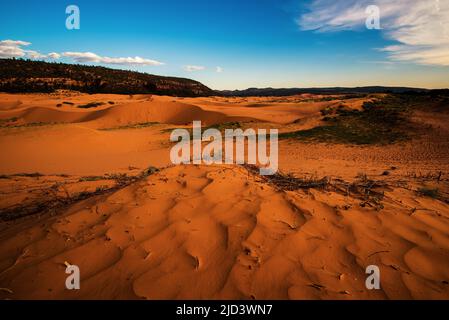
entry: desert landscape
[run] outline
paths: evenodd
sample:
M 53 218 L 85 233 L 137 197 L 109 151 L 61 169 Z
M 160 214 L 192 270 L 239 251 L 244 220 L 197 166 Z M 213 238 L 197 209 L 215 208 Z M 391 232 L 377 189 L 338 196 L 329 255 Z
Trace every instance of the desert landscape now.
M 326 313 L 361 316 L 368 312 L 383 317 L 396 306 L 402 317 L 422 311 L 426 317 L 438 306 L 447 313 L 449 297 L 449 0 L 245 0 L 209 1 L 205 0 L 47 1 L 28 0 L 24 2 L 0 1 L 0 301 L 3 312 L 10 305 L 12 315 L 26 310 L 36 317 L 42 307 L 42 317 L 93 316 L 94 307 L 103 319 L 107 313 L 128 318 L 134 313 L 167 318 L 289 318 Z
M 447 92 L 336 94 L 307 93 L 285 96 L 235 96 L 217 95 L 179 97 L 157 94 L 92 94 L 67 89 L 46 93 L 0 93 L 0 299 L 449 299 L 449 101 Z M 173 165 L 170 160 L 170 134 L 174 128 L 190 128 L 199 119 L 205 128 L 262 128 L 279 130 L 279 173 L 261 177 L 255 165 Z M 78 265 L 81 271 L 81 289 L 70 291 L 65 288 L 66 265 Z M 381 290 L 367 290 L 365 268 L 370 265 L 380 266 Z

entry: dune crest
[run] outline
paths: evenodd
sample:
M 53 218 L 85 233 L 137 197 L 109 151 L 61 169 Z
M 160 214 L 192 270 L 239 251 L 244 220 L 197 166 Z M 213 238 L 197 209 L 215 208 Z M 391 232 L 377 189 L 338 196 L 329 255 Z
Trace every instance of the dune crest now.
M 228 103 L 226 98 L 195 99 L 191 98 L 177 98 L 164 96 L 142 95 L 130 95 L 127 99 L 122 96 L 109 94 L 97 94 L 93 95 L 77 94 L 73 96 L 42 96 L 38 98 L 30 95 L 5 95 L 6 102 L 0 102 L 0 120 L 6 121 L 14 118 L 13 125 L 19 125 L 41 123 L 79 123 L 94 128 L 105 128 L 142 123 L 155 122 L 164 124 L 181 125 L 191 124 L 194 120 L 201 121 L 206 125 L 211 125 L 236 121 L 272 122 L 282 124 L 292 123 L 299 118 L 313 117 L 320 114 L 320 110 L 337 103 L 333 102 L 299 103 L 290 102 L 262 103 L 257 100 L 248 102 L 242 99 L 234 103 Z M 94 107 L 86 108 L 82 107 L 91 104 L 99 104 Z

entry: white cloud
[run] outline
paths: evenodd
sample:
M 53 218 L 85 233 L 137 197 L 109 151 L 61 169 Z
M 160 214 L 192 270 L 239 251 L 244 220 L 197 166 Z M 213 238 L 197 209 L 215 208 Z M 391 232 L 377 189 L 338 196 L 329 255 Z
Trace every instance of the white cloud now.
M 187 65 L 183 67 L 184 70 L 189 72 L 205 70 L 206 68 L 203 66 L 189 65 Z
M 42 59 L 40 60 L 47 58 L 47 56 L 36 51 L 30 50 L 26 50 L 28 51 L 25 51 L 28 58 L 35 60 Z
M 89 62 L 101 62 L 101 57 L 93 53 L 89 52 L 65 52 L 64 51 L 63 56 L 72 58 L 75 61 L 80 63 Z
M 365 10 L 370 5 L 377 5 L 380 9 L 381 27 L 387 38 L 398 42 L 399 44 L 380 49 L 386 52 L 392 60 L 413 62 L 421 64 L 449 66 L 449 0 L 398 0 L 394 1 L 388 0 L 313 0 L 309 8 L 309 12 L 302 15 L 297 21 L 302 30 L 314 30 L 320 32 L 324 32 L 359 29 L 364 27 L 367 16 Z
M 0 43 L 0 58 L 20 58 L 39 59 L 43 60 L 44 59 L 59 59 L 60 55 L 56 53 L 51 53 L 47 55 L 41 53 L 33 50 L 25 50 L 23 47 L 31 45 L 32 43 L 18 40 L 2 40 Z
M 135 57 L 125 57 L 113 58 L 100 56 L 94 53 L 90 52 L 64 52 L 63 56 L 71 58 L 75 61 L 79 63 L 91 62 L 108 64 L 127 65 L 151 65 L 155 66 L 158 65 L 162 65 L 163 63 L 158 61 L 147 59 L 142 58 L 137 56 Z
M 32 43 L 23 41 L 17 40 L 2 40 L 1 42 L 0 40 L 0 45 L 11 46 L 25 46 L 32 45 L 30 44 Z
M 60 58 L 61 56 L 61 55 L 55 52 L 51 52 L 53 53 L 49 53 L 47 56 L 48 58 L 56 60 Z
M 7 40 L 3 40 L 1 41 L 0 42 L 0 58 L 9 58 L 20 57 L 24 57 L 26 54 L 25 50 L 20 47 L 29 45 L 32 43 L 21 41 Z
M 103 57 L 91 52 L 66 52 L 61 55 L 61 54 L 54 52 L 43 54 L 34 50 L 27 50 L 23 47 L 31 46 L 30 42 L 15 40 L 2 40 L 0 43 L 0 58 L 27 58 L 37 60 L 55 60 L 60 59 L 62 55 L 71 58 L 75 61 L 80 63 L 87 62 L 92 62 L 108 64 L 127 65 L 162 65 L 163 63 L 158 61 L 142 58 L 137 56 L 135 57 L 121 57 L 117 58 Z
M 223 68 L 219 66 L 216 67 L 216 72 L 218 73 L 222 73 L 223 72 Z
M 35 60 L 47 60 L 51 59 L 52 60 L 56 60 L 60 58 L 61 56 L 60 54 L 53 52 L 46 55 L 36 51 L 30 50 L 25 50 L 27 58 L 29 58 Z

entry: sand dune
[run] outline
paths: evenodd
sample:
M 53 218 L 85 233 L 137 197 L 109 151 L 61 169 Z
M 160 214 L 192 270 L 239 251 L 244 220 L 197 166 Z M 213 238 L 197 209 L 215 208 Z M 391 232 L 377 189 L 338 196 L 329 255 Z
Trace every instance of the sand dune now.
M 242 99 L 230 102 L 224 102 L 228 100 L 221 98 L 217 98 L 214 100 L 196 99 L 183 99 L 201 107 L 205 110 L 212 110 L 239 117 L 248 117 L 248 115 L 257 120 L 280 124 L 287 124 L 303 118 L 312 117 L 320 114 L 320 110 L 327 108 L 325 107 L 335 106 L 339 104 L 338 102 L 290 102 L 287 97 L 287 102 L 281 102 L 277 101 L 273 102 L 264 102 L 263 98 L 256 99 L 256 101 L 249 101 L 246 99 Z
M 323 124 L 321 109 L 340 105 L 340 101 L 300 101 L 304 97 L 269 98 L 177 98 L 146 95 L 126 96 L 67 93 L 50 95 L 0 95 L 0 149 L 0 211 L 3 215 L 0 224 L 0 278 L 0 298 L 17 299 L 67 298 L 104 299 L 380 299 L 449 299 L 449 179 L 449 163 L 448 114 L 423 111 L 415 112 L 411 117 L 426 126 L 423 135 L 399 144 L 361 146 L 298 141 L 291 139 L 281 140 L 279 146 L 279 169 L 290 177 L 316 180 L 325 177 L 334 183 L 350 184 L 364 176 L 380 185 L 372 194 L 358 194 L 334 188 L 312 188 L 287 191 L 240 166 L 170 166 L 170 129 L 188 126 L 192 120 L 202 120 L 205 125 L 238 121 L 241 126 L 275 128 L 282 132 L 309 129 Z M 81 291 L 65 290 L 65 262 L 78 265 L 81 271 Z M 372 264 L 379 266 L 381 273 L 381 290 L 367 290 L 365 268 Z M 159 172 L 133 183 L 120 185 L 123 173 L 133 177 L 149 166 L 161 168 Z M 417 191 L 421 188 L 438 189 L 441 197 L 427 196 Z M 348 108 L 361 109 L 361 100 L 344 101 Z M 105 103 L 95 108 L 83 109 L 76 106 L 100 101 Z M 54 204 L 49 211 L 39 206 L 49 201 Z
M 167 165 L 170 161 L 166 134 L 160 134 L 163 127 L 157 126 L 151 128 L 139 130 L 111 131 L 102 131 L 74 124 L 58 125 L 10 129 L 7 134 L 0 135 L 0 144 L 5 152 L 0 153 L 0 172 L 4 174 L 23 172 L 39 172 L 47 174 L 80 174 L 84 175 L 97 174 L 103 174 L 109 172 L 126 171 L 129 166 L 144 168 L 150 165 L 159 166 Z
M 225 114 L 211 111 L 204 111 L 199 107 L 178 102 L 164 101 L 139 101 L 137 102 L 127 103 L 116 106 L 110 106 L 96 111 L 94 107 L 84 112 L 76 111 L 59 110 L 54 108 L 42 107 L 33 107 L 1 113 L 2 119 L 18 118 L 20 123 L 76 123 L 91 122 L 90 124 L 99 128 L 106 127 L 121 126 L 136 123 L 155 122 L 171 124 L 186 124 L 190 123 L 194 120 L 200 120 L 207 124 L 212 124 L 220 122 L 224 122 L 228 120 Z
M 18 108 L 22 103 L 20 100 L 12 99 L 8 99 L 8 100 L 0 102 L 0 111 L 6 110 L 10 110 Z
M 125 104 L 103 110 L 91 112 L 79 122 L 91 121 L 96 127 L 109 127 L 125 125 L 136 123 L 155 122 L 169 124 L 190 124 L 195 120 L 199 120 L 207 125 L 211 125 L 217 123 L 229 121 L 226 115 L 218 112 L 210 111 L 205 111 L 199 107 L 193 105 L 177 102 L 159 101 L 147 101 L 135 103 Z
M 117 100 L 116 95 L 81 95 L 73 97 L 55 97 L 45 100 L 31 101 L 30 96 L 19 97 L 24 101 L 20 105 L 17 101 L 5 102 L 3 110 L 0 114 L 0 119 L 6 120 L 16 118 L 15 124 L 50 123 L 88 123 L 88 127 L 103 128 L 126 125 L 137 123 L 154 122 L 179 125 L 189 124 L 194 120 L 200 120 L 206 125 L 236 121 L 265 121 L 282 124 L 291 123 L 298 119 L 319 114 L 320 110 L 329 106 L 336 105 L 336 102 L 303 103 L 241 103 L 231 104 L 214 100 L 194 99 L 152 96 L 148 95 L 138 95 L 124 100 L 121 95 L 118 102 L 111 105 L 105 102 Z M 95 108 L 81 109 L 75 106 L 99 101 L 103 104 Z M 65 100 L 69 100 L 74 105 L 67 105 Z
M 42 298 L 159 299 L 317 299 L 371 299 L 449 298 L 449 287 L 446 282 L 449 277 L 449 205 L 415 198 L 412 192 L 388 192 L 383 211 L 359 207 L 356 199 L 331 192 L 315 191 L 282 192 L 248 174 L 245 169 L 231 166 L 210 167 L 178 166 L 163 170 L 136 184 L 114 193 L 92 198 L 74 205 L 58 216 L 42 218 L 38 224 L 26 220 L 3 231 L 0 247 L 0 284 L 12 290 L 13 294 L 1 293 L 3 297 L 38 299 Z M 78 265 L 82 274 L 82 288 L 76 292 L 67 292 L 64 287 L 64 261 Z M 379 265 L 383 276 L 381 291 L 370 291 L 365 288 L 365 267 L 371 264 Z M 410 206 L 426 208 L 411 214 Z
M 85 116 L 83 113 L 75 112 L 61 111 L 53 109 L 41 107 L 32 107 L 21 110 L 1 114 L 3 119 L 18 118 L 20 123 L 26 124 L 35 123 L 62 123 L 81 122 Z

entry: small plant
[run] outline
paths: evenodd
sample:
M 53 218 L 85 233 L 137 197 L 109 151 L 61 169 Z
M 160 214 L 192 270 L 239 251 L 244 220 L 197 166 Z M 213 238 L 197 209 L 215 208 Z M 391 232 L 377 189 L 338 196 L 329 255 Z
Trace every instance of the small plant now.
M 320 110 L 320 112 L 322 116 L 326 116 L 334 113 L 335 109 L 331 107 L 327 107 L 324 109 Z
M 92 103 L 88 103 L 83 105 L 79 105 L 78 108 L 88 109 L 91 108 L 95 108 L 99 106 L 104 105 L 104 103 L 102 102 L 90 102 Z
M 19 177 L 28 177 L 35 178 L 42 177 L 43 175 L 43 174 L 36 172 L 32 173 L 19 173 L 14 175 L 14 176 Z
M 369 181 L 369 180 L 366 173 L 362 172 L 360 172 L 356 175 L 356 179 L 362 182 L 366 182 Z
M 13 118 L 4 119 L 0 119 L 0 126 L 12 126 L 13 124 L 14 123 L 18 121 L 19 119 L 16 117 L 11 117 Z
M 106 180 L 106 178 L 102 176 L 84 176 L 86 177 L 81 177 L 79 180 L 79 182 L 88 182 L 97 181 Z
M 105 128 L 98 129 L 98 130 L 105 131 L 124 130 L 125 129 L 140 129 L 149 127 L 160 124 L 157 122 L 147 122 L 143 123 L 129 124 L 127 125 L 115 127 Z
M 108 186 L 107 185 L 103 185 L 98 187 L 97 187 L 95 191 L 95 193 L 100 193 L 105 191 L 108 190 Z
M 226 129 L 233 129 L 233 130 L 237 129 L 241 129 L 243 130 L 240 122 L 234 121 L 236 122 L 232 122 L 220 123 L 201 128 L 201 134 L 205 131 L 209 129 L 215 129 L 219 130 L 222 134 L 224 133 Z M 193 135 L 193 130 L 194 129 L 190 128 L 188 130 L 191 136 Z
M 439 197 L 439 190 L 435 188 L 431 188 L 423 187 L 418 189 L 418 193 L 422 195 L 423 196 L 429 197 L 434 199 L 438 199 Z
M 144 177 L 150 176 L 151 175 L 157 172 L 159 172 L 159 169 L 155 167 L 151 166 L 149 167 L 143 171 L 141 172 L 141 176 Z
M 69 195 L 63 184 L 58 183 L 45 190 L 52 196 L 42 198 L 42 199 L 30 202 L 21 203 L 12 207 L 4 208 L 0 208 L 0 220 L 5 221 L 10 221 L 22 217 L 45 212 L 55 212 L 71 204 L 87 199 L 91 197 L 109 193 L 119 190 L 131 184 L 140 181 L 160 170 L 154 167 L 149 167 L 136 176 L 129 176 L 125 174 L 107 174 L 103 176 L 94 176 L 84 177 L 79 180 L 84 181 L 109 180 L 115 180 L 115 185 L 110 187 L 106 185 L 101 185 L 96 188 L 95 191 L 83 191 L 77 194 Z M 23 174 L 16 174 L 10 176 L 40 176 L 41 174 L 37 173 L 31 174 L 25 173 Z M 61 197 L 57 192 L 60 187 L 65 191 L 65 195 Z

